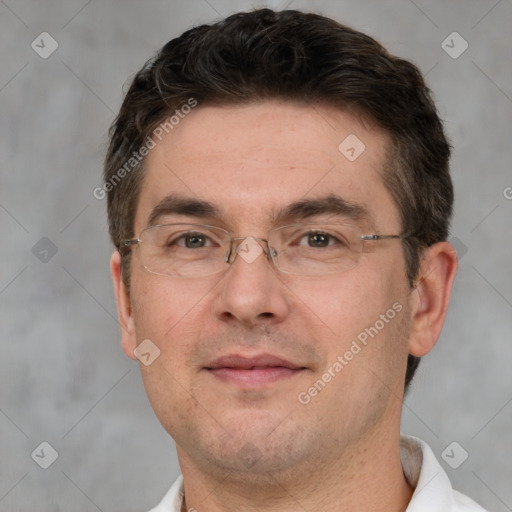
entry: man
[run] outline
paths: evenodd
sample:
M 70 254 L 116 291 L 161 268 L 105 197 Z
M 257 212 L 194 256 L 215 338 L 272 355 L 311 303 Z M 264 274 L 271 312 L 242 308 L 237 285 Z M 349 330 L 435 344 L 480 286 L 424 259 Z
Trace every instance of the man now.
M 197 27 L 168 43 L 135 77 L 113 126 L 105 167 L 110 233 L 116 247 L 111 264 L 122 332 L 122 346 L 128 357 L 139 358 L 146 392 L 160 422 L 175 440 L 182 475 L 154 511 L 405 511 L 480 511 L 480 506 L 452 489 L 444 471 L 423 441 L 399 434 L 402 400 L 420 357 L 430 352 L 440 335 L 457 267 L 457 256 L 447 240 L 453 197 L 448 165 L 450 149 L 425 83 L 415 65 L 390 55 L 371 38 L 321 16 L 293 11 L 260 10 L 236 14 L 214 25 Z

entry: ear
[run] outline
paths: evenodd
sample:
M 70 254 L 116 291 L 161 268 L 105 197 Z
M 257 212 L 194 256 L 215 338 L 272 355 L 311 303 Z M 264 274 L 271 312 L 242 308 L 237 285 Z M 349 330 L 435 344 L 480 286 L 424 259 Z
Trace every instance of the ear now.
M 424 251 L 420 267 L 419 276 L 412 294 L 412 310 L 411 314 L 412 322 L 409 343 L 409 354 L 420 357 L 425 355 L 433 348 L 439 337 L 447 312 L 453 283 L 458 267 L 458 262 L 456 252 L 452 245 L 448 242 L 440 242 L 428 248 Z
M 136 340 L 135 325 L 129 295 L 122 278 L 121 263 L 121 254 L 116 250 L 112 255 L 110 265 L 117 305 L 119 320 L 121 327 L 121 341 L 122 349 L 129 358 L 136 359 L 134 352 L 137 345 Z

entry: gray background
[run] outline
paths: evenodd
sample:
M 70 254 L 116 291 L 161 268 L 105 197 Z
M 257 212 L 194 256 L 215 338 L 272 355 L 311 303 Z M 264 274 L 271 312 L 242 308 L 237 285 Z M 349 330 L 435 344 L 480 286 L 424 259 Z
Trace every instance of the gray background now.
M 0 250 L 0 511 L 142 511 L 157 503 L 179 472 L 173 442 L 160 426 L 147 403 L 136 363 L 126 358 L 120 348 L 116 312 L 108 267 L 111 248 L 107 237 L 105 202 L 94 198 L 92 192 L 100 183 L 107 128 L 121 104 L 123 85 L 160 46 L 193 25 L 213 21 L 234 11 L 264 5 L 247 1 L 207 0 L 174 1 L 0 0 L 0 121 L 1 125 Z M 455 148 L 452 168 L 456 192 L 456 211 L 452 232 L 462 260 L 451 307 L 442 337 L 433 353 L 424 359 L 404 407 L 403 431 L 426 439 L 438 457 L 453 440 L 470 454 L 458 470 L 441 461 L 456 487 L 493 511 L 512 511 L 512 376 L 512 324 L 511 231 L 512 205 L 511 138 L 512 122 L 512 0 L 444 1 L 402 0 L 280 1 L 265 3 L 276 8 L 289 7 L 319 11 L 374 36 L 393 52 L 412 60 L 426 73 Z M 30 454 L 45 440 L 60 454 L 48 469 L 41 469 Z M 48 59 L 41 58 L 30 46 L 46 30 L 60 45 Z M 457 59 L 445 52 L 441 43 L 456 30 L 470 45 Z M 461 39 L 448 40 L 452 53 L 461 49 Z M 459 459 L 463 453 L 457 445 L 452 459 Z

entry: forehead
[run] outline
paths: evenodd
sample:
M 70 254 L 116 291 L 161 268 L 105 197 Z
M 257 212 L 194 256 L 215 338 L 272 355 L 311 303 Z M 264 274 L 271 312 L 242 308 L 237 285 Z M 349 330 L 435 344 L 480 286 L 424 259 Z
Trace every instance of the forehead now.
M 397 210 L 383 184 L 382 174 L 386 160 L 387 138 L 381 131 L 367 125 L 348 112 L 322 106 L 302 105 L 274 101 L 244 106 L 212 106 L 196 107 L 159 141 L 146 157 L 144 178 L 139 197 L 135 226 L 136 232 L 144 227 L 154 208 L 165 197 L 172 194 L 208 202 L 215 205 L 225 221 L 234 225 L 228 227 L 262 226 L 269 227 L 273 212 L 301 199 L 324 197 L 334 194 L 348 201 L 363 205 L 380 224 L 398 226 Z

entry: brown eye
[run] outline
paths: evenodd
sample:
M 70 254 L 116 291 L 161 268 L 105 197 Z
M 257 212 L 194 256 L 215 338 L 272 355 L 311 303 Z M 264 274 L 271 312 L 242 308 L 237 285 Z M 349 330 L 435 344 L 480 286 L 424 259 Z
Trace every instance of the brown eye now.
M 193 249 L 197 249 L 207 247 L 213 247 L 215 244 L 210 236 L 200 232 L 186 232 L 178 235 L 179 236 L 174 236 L 169 239 L 166 244 L 168 247 L 177 246 L 182 248 Z
M 323 233 L 313 233 L 308 235 L 308 245 L 312 247 L 327 247 L 330 243 L 331 236 L 327 234 Z
M 191 249 L 203 247 L 206 245 L 207 239 L 204 235 L 195 234 L 191 234 L 183 237 L 184 238 L 185 246 L 188 248 L 193 248 Z
M 337 246 L 341 246 L 345 245 L 340 239 L 340 238 L 329 233 L 320 231 L 311 231 L 303 234 L 299 237 L 297 245 L 312 248 L 323 248 Z

